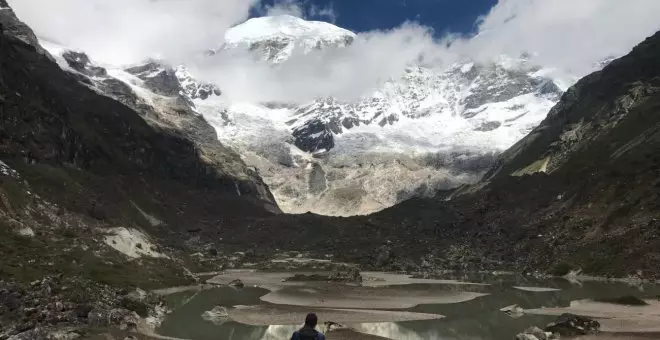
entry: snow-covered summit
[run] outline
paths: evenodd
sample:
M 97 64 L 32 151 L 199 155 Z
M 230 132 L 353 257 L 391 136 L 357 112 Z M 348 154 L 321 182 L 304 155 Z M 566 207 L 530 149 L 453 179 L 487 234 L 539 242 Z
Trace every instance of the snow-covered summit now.
M 236 26 L 228 30 L 225 34 L 225 42 L 232 44 L 260 41 L 275 37 L 288 37 L 294 39 L 310 39 L 314 40 L 331 39 L 341 39 L 345 37 L 350 37 L 355 38 L 355 33 L 328 23 L 317 21 L 309 21 L 289 15 L 281 15 L 279 16 L 274 16 L 254 18 L 248 20 L 244 23 Z
M 309 21 L 289 15 L 274 16 L 253 18 L 228 30 L 225 34 L 225 43 L 227 48 L 245 47 L 251 50 L 257 50 L 263 53 L 264 59 L 276 62 L 281 62 L 288 59 L 299 48 L 303 53 L 307 53 L 314 49 L 318 49 L 330 47 L 344 47 L 352 43 L 356 36 L 353 32 L 347 30 L 325 22 L 315 21 Z

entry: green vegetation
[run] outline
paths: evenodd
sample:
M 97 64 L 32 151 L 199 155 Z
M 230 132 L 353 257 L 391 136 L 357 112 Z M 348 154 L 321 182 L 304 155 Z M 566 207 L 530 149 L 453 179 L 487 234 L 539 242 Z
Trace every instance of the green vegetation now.
M 181 267 L 172 261 L 165 259 L 141 259 L 133 260 L 125 258 L 120 254 L 113 252 L 109 252 L 98 255 L 91 249 L 84 249 L 80 247 L 71 248 L 71 239 L 81 240 L 86 236 L 75 233 L 74 229 L 64 230 L 65 238 L 59 239 L 53 235 L 41 237 L 28 237 L 19 235 L 11 231 L 5 222 L 0 221 L 0 256 L 3 260 L 0 264 L 0 276 L 9 277 L 24 282 L 28 282 L 39 279 L 52 274 L 77 275 L 115 287 L 139 287 L 145 289 L 152 289 L 190 284 L 190 279 L 185 277 Z
M 22 208 L 26 205 L 28 201 L 28 197 L 22 184 L 16 179 L 9 177 L 2 177 L 0 180 L 0 209 L 4 208 L 3 195 L 7 200 L 11 207 L 5 207 L 10 208 L 13 210 Z

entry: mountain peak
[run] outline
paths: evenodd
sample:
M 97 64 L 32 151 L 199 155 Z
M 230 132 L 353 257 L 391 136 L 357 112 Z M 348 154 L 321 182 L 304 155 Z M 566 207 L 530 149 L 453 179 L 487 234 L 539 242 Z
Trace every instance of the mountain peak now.
M 299 51 L 306 53 L 316 49 L 343 47 L 351 44 L 356 37 L 354 33 L 326 22 L 314 21 L 309 21 L 289 15 L 274 16 L 253 18 L 228 30 L 225 34 L 225 48 L 231 48 L 240 47 L 261 53 L 263 59 L 276 63 L 282 62 L 289 59 L 291 55 Z
M 355 37 L 354 33 L 326 22 L 316 21 L 309 21 L 289 15 L 281 15 L 277 16 L 272 16 L 253 18 L 228 30 L 225 35 L 225 40 L 228 44 L 232 44 L 258 41 L 275 37 L 286 37 L 294 39 L 307 38 L 318 38 Z

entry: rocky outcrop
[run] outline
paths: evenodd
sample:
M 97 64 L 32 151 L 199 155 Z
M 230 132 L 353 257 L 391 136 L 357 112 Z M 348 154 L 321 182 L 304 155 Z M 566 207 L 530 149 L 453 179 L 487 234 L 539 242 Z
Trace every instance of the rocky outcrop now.
M 314 121 L 304 126 L 294 129 L 292 134 L 295 139 L 294 144 L 300 149 L 307 152 L 312 152 L 312 153 L 331 150 L 335 146 L 333 133 L 327 125 L 321 121 Z
M 557 336 L 551 332 L 547 332 L 537 327 L 530 327 L 522 333 L 516 335 L 515 340 L 548 340 L 559 339 L 559 336 Z
M 128 331 L 136 331 L 141 317 L 155 316 L 157 307 L 164 303 L 159 298 L 153 298 L 147 303 L 147 293 L 139 305 L 126 305 L 123 301 L 130 300 L 135 301 L 131 294 L 124 296 L 122 290 L 77 278 L 65 278 L 61 276 L 50 276 L 26 284 L 4 281 L 0 282 L 0 337 L 12 339 L 73 339 L 85 336 L 88 328 L 100 328 L 115 327 Z
M 596 334 L 600 332 L 600 323 L 590 318 L 567 313 L 562 315 L 554 322 L 546 326 L 545 331 L 558 334 L 562 336 L 575 336 L 592 334 Z
M 0 35 L 4 35 L 11 36 L 22 41 L 23 42 L 30 45 L 39 53 L 46 55 L 48 54 L 39 44 L 36 36 L 32 30 L 25 24 L 19 20 L 17 18 L 11 7 L 7 4 L 6 0 L 0 0 Z
M 70 67 L 79 72 L 87 76 L 94 77 L 103 77 L 107 76 L 107 70 L 101 67 L 94 65 L 86 54 L 82 52 L 65 51 L 62 56 Z
M 178 79 L 181 84 L 183 92 L 186 96 L 193 100 L 198 99 L 205 100 L 212 96 L 221 96 L 222 92 L 219 87 L 213 84 L 209 83 L 201 82 L 193 78 L 188 71 L 184 66 L 180 66 L 176 68 L 176 75 Z

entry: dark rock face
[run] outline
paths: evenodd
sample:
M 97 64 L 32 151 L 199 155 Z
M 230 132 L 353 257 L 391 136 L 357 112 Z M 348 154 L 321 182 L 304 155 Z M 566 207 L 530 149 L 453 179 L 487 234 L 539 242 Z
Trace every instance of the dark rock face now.
M 244 288 L 244 283 L 239 279 L 238 279 L 231 281 L 228 285 L 231 287 L 235 288 L 240 289 Z
M 33 31 L 16 17 L 13 11 L 6 2 L 6 0 L 0 0 L 0 7 L 4 7 L 0 12 L 0 34 L 11 36 L 24 42 L 32 46 L 39 53 L 50 56 L 39 44 L 36 36 Z
M 334 146 L 334 135 L 328 126 L 320 120 L 316 120 L 296 129 L 293 130 L 294 144 L 303 151 L 314 152 L 321 150 L 330 151 Z
M 463 103 L 467 109 L 475 109 L 489 102 L 496 102 L 505 101 L 524 94 L 537 92 L 555 99 L 562 95 L 562 92 L 552 80 L 530 77 L 525 69 L 519 70 L 509 70 L 497 65 L 487 65 L 485 66 L 474 66 L 469 73 L 478 74 L 481 80 L 478 87 L 474 89 L 472 94 L 464 99 Z
M 203 100 L 204 100 L 213 95 L 217 96 L 221 96 L 222 94 L 221 90 L 216 86 L 212 84 L 203 84 L 198 87 L 196 91 L 192 93 L 191 98 L 194 99 L 199 98 Z
M 599 322 L 587 317 L 567 313 L 562 315 L 554 322 L 546 326 L 545 331 L 559 334 L 562 336 L 576 336 L 581 335 L 596 334 L 600 332 L 600 324 Z
M 157 94 L 168 96 L 175 96 L 179 95 L 182 89 L 181 85 L 173 69 L 165 66 L 156 62 L 150 62 L 143 65 L 132 67 L 125 70 L 128 72 L 137 76 L 144 81 L 147 88 Z
M 77 52 L 71 51 L 67 51 L 62 55 L 70 67 L 88 76 L 97 77 L 102 77 L 107 76 L 107 72 L 104 68 L 93 65 L 90 60 L 88 56 L 84 53 Z
M 490 122 L 485 122 L 479 126 L 475 128 L 475 131 L 478 131 L 485 132 L 494 130 L 498 128 L 502 125 L 502 123 L 497 121 L 488 121 Z

